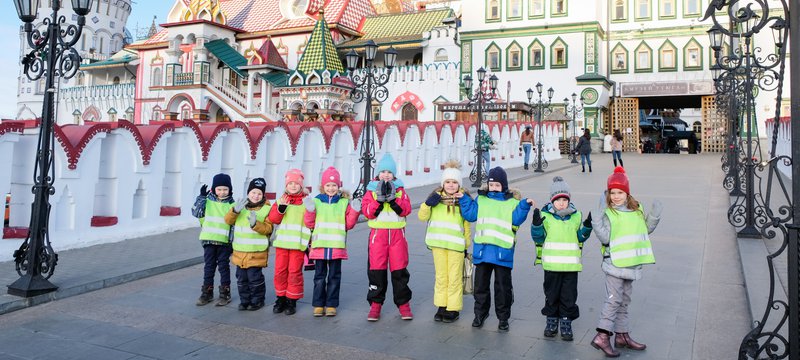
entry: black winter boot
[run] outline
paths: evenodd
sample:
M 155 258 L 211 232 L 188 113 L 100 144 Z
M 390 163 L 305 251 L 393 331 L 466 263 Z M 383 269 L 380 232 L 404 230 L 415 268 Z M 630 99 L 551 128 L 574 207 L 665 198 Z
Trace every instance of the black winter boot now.
M 288 299 L 286 304 L 286 308 L 284 312 L 287 315 L 292 315 L 296 313 L 296 304 L 297 300 L 295 299 Z
M 196 303 L 197 306 L 202 306 L 207 304 L 213 301 L 214 296 L 213 295 L 213 285 L 208 285 L 210 286 L 203 285 L 201 288 L 201 294 Z
M 613 159 L 614 167 L 618 166 L 617 165 L 617 159 L 615 158 Z
M 438 309 L 434 317 L 434 321 L 439 322 L 441 322 L 446 311 L 446 307 L 438 307 Z
M 585 172 L 585 165 L 582 165 L 582 172 Z
M 592 168 L 590 164 L 589 166 L 589 172 L 591 173 L 592 172 Z
M 558 332 L 558 320 L 560 320 L 556 317 L 547 317 L 546 322 L 546 327 L 544 331 L 544 336 L 547 337 L 555 337 L 555 336 Z
M 443 320 L 441 320 L 445 323 L 450 323 L 455 322 L 458 318 L 459 320 L 460 313 L 457 311 L 445 311 L 443 316 Z
M 565 341 L 572 341 L 573 339 L 573 333 L 571 325 L 572 320 L 566 317 L 562 317 L 560 320 L 561 339 Z
M 619 165 L 624 168 L 624 165 L 622 159 L 619 159 Z
M 273 309 L 273 313 L 277 314 L 280 313 L 284 312 L 286 310 L 287 302 L 287 298 L 284 296 L 278 296 L 274 305 Z
M 228 286 L 220 286 L 219 289 L 219 293 L 220 293 L 218 302 L 214 305 L 217 306 L 224 306 L 230 303 L 231 302 L 231 298 L 230 285 L 226 285 Z

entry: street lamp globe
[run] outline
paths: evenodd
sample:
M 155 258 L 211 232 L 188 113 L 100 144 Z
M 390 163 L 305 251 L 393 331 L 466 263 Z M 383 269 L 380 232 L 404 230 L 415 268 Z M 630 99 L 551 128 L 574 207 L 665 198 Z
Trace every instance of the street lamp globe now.
M 541 83 L 537 83 L 535 87 L 536 87 L 536 90 L 539 95 L 541 95 L 542 94 L 543 86 Z
M 564 106 L 567 107 L 569 104 L 569 100 L 568 98 L 564 98 L 563 101 Z
M 375 58 L 377 51 L 378 47 L 376 43 L 372 40 L 369 40 L 365 45 L 365 53 L 366 59 L 368 62 L 372 62 Z
M 390 48 L 384 52 L 384 63 L 386 67 L 390 69 L 394 67 L 396 62 L 396 59 L 398 54 L 396 50 L 391 46 L 390 47 Z
M 464 84 L 464 89 L 468 92 L 471 90 L 472 86 L 473 79 L 472 78 L 470 75 L 466 75 L 463 80 Z
M 88 14 L 91 8 L 93 1 L 94 0 L 71 0 L 72 4 L 73 10 L 76 14 L 80 16 L 84 16 Z
M 487 71 L 482 67 L 477 70 L 478 77 L 478 81 L 482 83 L 485 78 L 486 74 Z
M 498 78 L 493 74 L 489 79 L 490 83 L 490 87 L 493 92 L 497 89 L 498 82 Z
M 774 41 L 776 47 L 781 48 L 784 43 L 784 31 L 786 27 L 785 19 L 779 18 L 769 27 L 771 28 Z
M 571 96 L 573 102 L 576 101 L 577 97 L 577 94 L 576 93 L 572 93 Z
M 346 59 L 347 65 L 348 70 L 352 72 L 357 66 L 358 64 L 359 56 L 355 51 L 351 49 L 346 55 Z
M 532 100 L 534 92 L 530 87 L 526 92 L 529 103 Z
M 722 40 L 723 34 L 721 26 L 719 24 L 715 24 L 707 31 L 709 38 L 711 48 L 715 51 L 720 51 L 722 44 Z
M 19 17 L 25 24 L 33 22 L 36 19 L 40 2 L 40 0 L 13 0 Z
M 552 99 L 552 98 L 554 94 L 554 90 L 551 86 L 548 90 L 548 99 Z

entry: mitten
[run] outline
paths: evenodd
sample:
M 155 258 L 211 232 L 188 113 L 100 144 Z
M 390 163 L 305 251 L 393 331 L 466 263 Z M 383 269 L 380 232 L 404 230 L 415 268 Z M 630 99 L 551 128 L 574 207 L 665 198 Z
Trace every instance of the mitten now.
M 425 204 L 431 207 L 435 206 L 436 205 L 440 202 L 442 198 L 440 194 L 435 191 L 430 194 L 430 195 L 425 202 Z
M 376 195 L 376 201 L 380 203 L 382 203 L 386 202 L 386 198 L 385 187 L 386 182 L 382 180 L 381 179 L 378 183 L 375 191 Z
M 545 220 L 541 217 L 541 213 L 539 208 L 536 208 L 533 213 L 532 218 L 532 225 L 536 226 L 540 226 L 543 224 L 543 220 Z
M 249 215 L 248 218 L 250 225 L 251 229 L 253 227 L 255 227 L 257 219 L 256 212 L 254 211 L 249 211 Z
M 584 227 L 588 228 L 592 228 L 592 217 L 591 212 L 589 212 L 587 218 L 584 220 L 583 225 Z
M 362 207 L 362 203 L 361 199 L 356 198 L 358 199 L 353 199 L 350 203 L 351 208 L 356 211 L 359 212 L 361 212 Z
M 308 196 L 303 199 L 303 203 L 305 207 L 308 212 L 315 212 L 315 208 L 316 204 L 314 200 L 314 199 L 309 196 Z
M 388 182 L 387 183 L 386 202 L 390 202 L 396 199 L 396 191 L 393 180 Z
M 200 189 L 200 194 L 198 194 L 202 197 L 206 197 L 207 196 L 209 192 L 208 189 L 208 185 L 204 184 L 203 184 Z
M 233 208 L 233 211 L 237 213 L 240 213 L 244 208 L 248 201 L 248 199 L 246 198 L 242 198 L 236 202 Z
M 651 216 L 652 216 L 659 219 L 663 210 L 663 205 L 661 201 L 657 199 L 653 201 L 649 214 Z

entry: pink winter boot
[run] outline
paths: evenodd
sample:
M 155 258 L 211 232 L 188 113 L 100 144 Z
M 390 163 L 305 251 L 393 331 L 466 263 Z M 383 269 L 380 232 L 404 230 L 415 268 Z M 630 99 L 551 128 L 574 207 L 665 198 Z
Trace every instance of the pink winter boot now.
M 375 302 L 373 302 L 370 309 L 367 320 L 370 321 L 378 321 L 380 318 L 380 316 L 382 304 Z
M 398 307 L 401 317 L 401 319 L 406 320 L 411 320 L 413 319 L 413 315 L 409 303 L 404 303 L 406 304 L 399 305 Z

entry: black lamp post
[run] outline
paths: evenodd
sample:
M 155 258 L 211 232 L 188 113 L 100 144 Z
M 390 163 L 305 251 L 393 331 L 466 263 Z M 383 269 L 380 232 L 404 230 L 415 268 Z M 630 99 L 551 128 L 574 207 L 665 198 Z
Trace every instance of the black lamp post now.
M 483 169 L 483 152 L 481 144 L 481 138 L 483 118 L 483 103 L 489 101 L 494 98 L 497 87 L 498 79 L 494 74 L 489 77 L 489 82 L 490 92 L 486 92 L 482 87 L 486 74 L 486 70 L 482 67 L 477 70 L 478 84 L 473 94 L 472 90 L 473 80 L 470 75 L 466 75 L 463 79 L 466 96 L 470 106 L 477 103 L 478 116 L 475 143 L 475 150 L 476 156 L 474 178 L 470 177 L 473 182 L 472 186 L 477 188 L 481 186 L 484 178 L 486 178 L 485 174 L 488 169 Z
M 576 164 L 578 163 L 576 154 L 575 150 L 576 141 L 575 139 L 577 135 L 575 131 L 576 127 L 576 115 L 584 110 L 585 102 L 583 97 L 580 97 L 580 105 L 576 104 L 577 95 L 574 92 L 571 96 L 571 105 L 568 98 L 564 98 L 563 102 L 566 110 L 568 114 L 571 113 L 572 123 L 572 135 L 570 138 L 570 152 L 569 156 L 571 160 L 571 163 Z
M 388 97 L 388 91 L 385 85 L 389 80 L 397 58 L 397 52 L 392 46 L 384 52 L 384 65 L 388 71 L 380 72 L 374 62 L 378 49 L 378 45 L 370 39 L 365 45 L 365 56 L 366 62 L 365 67 L 357 69 L 359 59 L 359 55 L 353 50 L 346 54 L 346 60 L 351 79 L 355 85 L 350 97 L 356 104 L 365 100 L 365 121 L 361 136 L 361 144 L 362 154 L 360 160 L 362 164 L 362 173 L 360 182 L 354 194 L 354 198 L 361 198 L 366 192 L 366 187 L 371 179 L 375 154 L 374 141 L 372 134 L 373 121 L 372 116 L 372 102 L 373 98 L 382 104 Z
M 61 0 L 51 0 L 52 15 L 42 20 L 47 29 L 42 33 L 39 29 L 34 30 L 32 23 L 37 17 L 40 0 L 13 0 L 19 17 L 23 21 L 28 45 L 32 50 L 22 59 L 23 71 L 31 81 L 36 81 L 44 76 L 46 87 L 43 104 L 42 116 L 40 121 L 33 189 L 34 198 L 28 235 L 19 249 L 14 252 L 15 266 L 17 272 L 21 277 L 8 287 L 8 294 L 25 297 L 30 297 L 54 291 L 59 288 L 48 281 L 53 274 L 58 258 L 50 243 L 48 226 L 51 206 L 48 199 L 56 192 L 53 186 L 54 177 L 53 130 L 55 118 L 55 96 L 57 77 L 68 79 L 74 76 L 80 66 L 81 58 L 73 47 L 81 37 L 82 28 L 85 24 L 85 15 L 89 13 L 93 0 L 72 0 L 73 11 L 78 15 L 77 25 L 65 25 L 66 17 L 58 14 L 61 7 Z
M 537 166 L 534 172 L 544 172 L 542 167 L 543 161 L 542 155 L 543 139 L 543 134 L 542 123 L 543 117 L 550 115 L 552 112 L 551 101 L 555 91 L 550 87 L 547 92 L 548 97 L 546 103 L 542 97 L 543 86 L 541 83 L 537 83 L 535 87 L 538 94 L 538 100 L 533 103 L 533 96 L 534 94 L 533 90 L 529 88 L 526 92 L 528 98 L 530 110 L 533 112 L 534 107 L 537 110 L 538 116 L 537 122 L 538 126 L 537 151 Z

